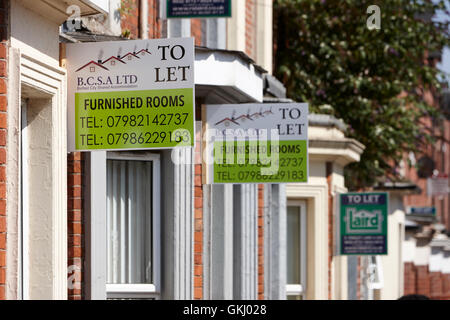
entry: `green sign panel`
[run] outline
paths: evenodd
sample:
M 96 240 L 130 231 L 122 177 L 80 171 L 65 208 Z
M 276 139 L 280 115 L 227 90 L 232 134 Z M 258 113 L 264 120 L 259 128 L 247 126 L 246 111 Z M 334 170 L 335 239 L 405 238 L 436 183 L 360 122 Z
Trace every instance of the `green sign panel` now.
M 193 145 L 193 131 L 194 115 L 192 111 L 193 99 L 193 89 L 168 89 L 164 90 L 154 90 L 84 93 L 75 93 L 76 149 L 119 149 L 166 148 L 184 145 L 189 146 Z
M 222 142 L 216 142 L 214 145 L 214 158 L 217 160 L 214 164 L 214 183 L 252 183 L 256 181 L 269 183 L 294 182 L 307 182 L 307 141 L 279 141 L 279 144 L 273 145 L 271 141 L 262 141 L 260 145 L 251 146 L 249 140 L 243 143 L 235 142 L 229 145 Z
M 339 195 L 339 248 L 339 254 L 344 255 L 383 255 L 387 254 L 387 231 L 388 209 L 388 193 L 347 193 Z

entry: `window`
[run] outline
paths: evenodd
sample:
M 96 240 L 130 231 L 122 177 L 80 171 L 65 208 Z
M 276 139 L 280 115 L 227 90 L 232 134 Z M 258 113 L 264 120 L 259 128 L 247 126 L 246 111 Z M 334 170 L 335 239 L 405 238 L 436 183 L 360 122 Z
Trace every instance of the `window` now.
M 160 208 L 159 192 L 160 188 L 159 166 L 159 155 L 147 153 L 115 153 L 109 152 L 107 158 L 107 208 L 106 212 L 107 238 L 107 269 L 106 286 L 108 299 L 157 299 L 159 295 L 159 280 L 160 250 L 159 246 Z
M 287 286 L 286 291 L 288 300 L 300 300 L 304 299 L 306 286 L 306 203 L 303 201 L 288 201 L 287 210 L 287 262 Z

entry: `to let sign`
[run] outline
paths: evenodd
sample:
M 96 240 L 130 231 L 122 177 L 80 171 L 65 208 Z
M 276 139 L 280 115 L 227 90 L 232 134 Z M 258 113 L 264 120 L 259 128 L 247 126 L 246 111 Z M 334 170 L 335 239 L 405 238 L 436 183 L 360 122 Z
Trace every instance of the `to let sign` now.
M 231 0 L 167 0 L 167 18 L 183 18 L 216 17 L 231 17 Z
M 304 103 L 269 104 L 206 105 L 207 132 L 207 183 L 267 183 L 308 182 L 308 104 Z
M 388 193 L 347 193 L 339 195 L 339 222 L 338 229 L 339 233 L 338 242 L 338 252 L 342 255 L 383 255 L 387 254 L 387 229 L 388 207 Z
M 172 148 L 178 146 L 194 146 L 194 38 L 175 38 L 173 39 L 138 40 L 123 41 L 67 44 L 68 94 L 68 151 L 109 150 L 150 149 Z

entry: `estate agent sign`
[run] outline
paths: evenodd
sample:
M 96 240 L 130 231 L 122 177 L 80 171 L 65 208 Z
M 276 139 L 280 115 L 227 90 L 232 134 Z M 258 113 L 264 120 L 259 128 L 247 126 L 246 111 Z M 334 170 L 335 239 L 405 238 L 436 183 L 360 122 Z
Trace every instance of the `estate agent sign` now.
M 347 193 L 339 195 L 339 227 L 338 252 L 342 255 L 382 255 L 387 254 L 387 230 L 388 208 L 388 193 Z
M 268 183 L 307 182 L 308 178 L 308 105 L 305 103 L 265 104 L 206 105 L 207 130 L 207 183 Z
M 68 151 L 147 149 L 171 148 L 178 145 L 194 146 L 194 43 L 193 38 L 173 38 L 171 39 L 141 40 L 67 44 L 68 94 Z
M 167 0 L 167 18 L 190 18 L 209 17 L 209 18 L 216 17 L 231 17 L 231 0 Z

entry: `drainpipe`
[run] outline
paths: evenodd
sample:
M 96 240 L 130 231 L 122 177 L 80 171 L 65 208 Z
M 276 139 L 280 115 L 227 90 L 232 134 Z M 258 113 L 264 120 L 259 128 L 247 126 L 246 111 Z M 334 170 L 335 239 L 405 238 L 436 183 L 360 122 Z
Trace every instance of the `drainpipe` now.
M 141 0 L 140 3 L 140 38 L 143 39 L 148 39 L 148 0 Z

